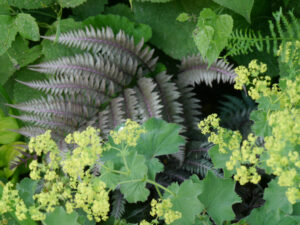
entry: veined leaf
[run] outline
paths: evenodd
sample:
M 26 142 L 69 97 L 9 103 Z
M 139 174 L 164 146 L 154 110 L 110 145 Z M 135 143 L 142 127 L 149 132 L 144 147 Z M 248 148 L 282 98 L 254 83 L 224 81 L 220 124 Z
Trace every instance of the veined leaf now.
M 17 123 L 16 119 L 15 119 L 11 117 L 4 117 L 0 118 L 0 144 L 8 144 L 13 142 L 17 140 L 20 136 L 19 134 L 8 130 L 12 129 L 10 130 L 15 130 L 19 128 Z
M 18 14 L 15 21 L 18 31 L 24 38 L 34 41 L 38 41 L 40 38 L 39 29 L 38 25 L 35 20 L 36 19 L 29 14 L 21 13 L 19 14 Z
M 33 196 L 35 193 L 38 183 L 38 181 L 32 180 L 28 178 L 24 178 L 20 183 L 18 183 L 16 188 L 19 192 L 20 197 L 22 198 L 27 207 L 30 207 L 32 205 L 34 205 L 34 201 Z
M 235 182 L 230 178 L 220 178 L 216 176 L 212 171 L 208 171 L 208 173 L 204 180 L 203 179 L 202 186 L 203 190 L 199 197 L 199 199 L 203 204 L 209 215 L 215 222 L 217 225 L 221 225 L 225 220 L 229 221 L 234 219 L 235 215 L 231 207 L 233 204 L 241 201 L 240 197 L 235 193 Z
M 201 193 L 203 189 L 202 190 L 201 184 L 193 182 L 192 180 L 185 180 L 180 186 L 176 183 L 173 183 L 167 188 L 175 194 L 175 196 L 171 195 L 167 192 L 165 192 L 164 197 L 165 198 L 170 198 L 173 205 L 172 210 L 181 212 L 183 216 L 179 219 L 174 221 L 172 224 L 173 225 L 194 224 L 195 220 L 195 217 L 201 213 L 203 211 L 204 207 L 197 197 Z
M 254 2 L 254 0 L 212 0 L 215 2 L 219 4 L 224 7 L 228 8 L 244 17 L 250 24 L 251 22 L 251 12 Z

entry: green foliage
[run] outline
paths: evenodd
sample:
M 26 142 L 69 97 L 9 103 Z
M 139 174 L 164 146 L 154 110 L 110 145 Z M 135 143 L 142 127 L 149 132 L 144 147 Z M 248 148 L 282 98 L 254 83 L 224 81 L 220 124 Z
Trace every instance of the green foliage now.
M 30 14 L 21 13 L 19 14 L 18 14 L 15 21 L 17 29 L 21 36 L 25 38 L 33 41 L 37 41 L 40 39 L 39 28 L 37 23 L 36 22 L 35 18 L 30 15 Z
M 180 13 L 185 12 L 189 14 L 198 14 L 201 9 L 205 7 L 212 7 L 216 6 L 210 1 L 204 0 L 205 1 L 189 0 L 177 0 L 171 2 L 162 4 L 140 3 L 133 3 L 133 10 L 135 15 L 135 19 L 140 22 L 147 24 L 151 26 L 153 32 L 153 36 L 150 42 L 158 48 L 164 51 L 168 55 L 176 59 L 180 59 L 184 56 L 198 52 L 192 38 L 192 32 L 196 26 L 191 23 L 187 23 L 183 24 L 175 20 Z
M 193 38 L 197 47 L 203 58 L 207 59 L 209 65 L 215 62 L 221 52 L 225 47 L 232 31 L 233 25 L 233 21 L 230 15 L 224 14 L 219 16 L 210 9 L 203 9 L 200 13 L 197 23 L 196 28 L 193 33 Z
M 50 213 L 48 213 L 46 219 L 42 222 L 46 225 L 55 225 L 59 224 L 72 225 L 81 225 L 77 222 L 78 218 L 78 214 L 75 212 L 74 212 L 70 214 L 66 213 L 65 209 L 62 207 L 56 207 L 54 211 Z
M 87 0 L 86 2 L 72 9 L 72 12 L 75 17 L 81 20 L 85 19 L 91 16 L 95 16 L 103 12 L 106 4 L 108 3 L 108 0 Z
M 251 17 L 250 19 L 252 9 L 254 2 L 254 0 L 246 0 L 242 1 L 236 0 L 212 0 L 215 2 L 227 8 L 228 8 L 241 15 L 250 23 L 251 23 Z
M 22 1 L 16 0 L 1 0 L 1 2 L 6 3 L 11 6 L 17 7 L 18 8 L 29 9 L 33 9 L 44 8 L 49 6 L 55 1 L 51 0 L 41 0 L 43 1 L 31 0 Z
M 232 33 L 227 46 L 228 51 L 227 55 L 233 56 L 235 55 L 246 54 L 255 50 L 259 51 L 265 51 L 272 54 L 277 55 L 278 53 L 280 43 L 282 44 L 281 48 L 286 49 L 287 42 L 294 42 L 300 39 L 300 33 L 298 28 L 299 26 L 299 22 L 296 18 L 292 12 L 289 12 L 289 19 L 283 14 L 282 10 L 281 10 L 273 14 L 274 21 L 269 20 L 269 35 L 262 35 L 261 32 L 257 32 L 257 33 L 250 29 L 248 30 L 236 30 Z M 284 54 L 281 54 L 281 57 L 284 57 Z
M 27 207 L 34 205 L 34 201 L 33 196 L 34 195 L 38 185 L 38 182 L 30 179 L 28 178 L 23 178 L 16 186 L 16 188 L 19 192 L 20 197 L 24 200 L 24 204 L 25 203 Z
M 7 15 L 0 15 L 0 55 L 2 55 L 11 47 L 12 43 L 14 40 L 18 30 L 16 26 L 14 26 L 14 22 L 15 22 L 13 18 Z
M 170 197 L 173 204 L 173 209 L 178 211 L 182 213 L 182 218 L 178 220 L 171 224 L 177 225 L 184 224 L 194 224 L 195 220 L 195 217 L 200 214 L 200 213 L 204 208 L 202 203 L 197 198 L 202 191 L 202 188 L 200 184 L 191 180 L 188 180 L 179 185 L 176 183 L 171 184 L 171 185 L 167 188 L 175 194 L 171 197 L 169 193 L 167 193 L 163 196 L 167 198 Z
M 8 117 L 0 116 L 0 144 L 8 144 L 13 142 L 17 140 L 20 136 L 19 134 L 12 131 L 10 130 L 15 130 L 19 127 L 16 120 L 14 118 Z
M 73 8 L 78 6 L 82 4 L 88 0 L 58 0 L 58 4 L 59 3 L 61 7 L 68 8 Z
M 199 196 L 200 201 L 203 203 L 204 207 L 209 215 L 215 222 L 217 225 L 221 225 L 225 221 L 229 221 L 234 219 L 235 215 L 231 207 L 234 203 L 240 202 L 240 198 L 234 191 L 235 187 L 235 183 L 232 179 L 228 178 L 223 178 L 217 177 L 213 172 L 209 171 L 207 175 L 203 181 L 202 192 Z

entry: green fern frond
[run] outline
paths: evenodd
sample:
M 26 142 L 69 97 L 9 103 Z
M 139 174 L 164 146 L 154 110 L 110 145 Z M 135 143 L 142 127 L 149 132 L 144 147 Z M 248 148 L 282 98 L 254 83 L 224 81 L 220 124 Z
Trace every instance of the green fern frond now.
M 277 56 L 280 46 L 285 50 L 287 42 L 291 42 L 300 41 L 300 22 L 296 18 L 292 12 L 289 12 L 289 19 L 284 15 L 281 10 L 272 14 L 275 21 L 269 21 L 269 27 L 270 35 L 263 36 L 260 31 L 256 33 L 252 30 L 236 30 L 232 33 L 227 46 L 228 51 L 226 55 L 233 56 L 242 54 L 246 54 L 255 50 L 261 51 L 265 51 Z

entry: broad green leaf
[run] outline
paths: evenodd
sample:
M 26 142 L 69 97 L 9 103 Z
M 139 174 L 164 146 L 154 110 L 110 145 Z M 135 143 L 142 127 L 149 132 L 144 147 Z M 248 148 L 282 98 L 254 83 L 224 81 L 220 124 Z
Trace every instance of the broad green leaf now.
M 193 33 L 193 37 L 197 47 L 203 57 L 207 59 L 208 63 L 211 64 L 216 60 L 221 52 L 225 47 L 232 31 L 233 27 L 233 21 L 232 17 L 226 14 L 221 15 L 217 15 L 213 10 L 209 8 L 205 8 L 200 12 L 197 23 L 196 28 Z
M 19 103 L 27 101 L 31 99 L 38 98 L 42 96 L 44 96 L 44 94 L 39 91 L 32 88 L 30 88 L 20 83 L 15 82 L 14 87 L 13 86 L 14 99 L 16 103 Z M 19 71 L 17 71 L 15 75 L 17 80 L 28 82 L 28 81 L 37 80 L 43 80 L 47 77 L 43 74 L 41 74 L 37 72 L 31 71 L 27 69 L 24 68 Z
M 163 170 L 163 165 L 156 159 L 154 157 L 162 155 L 172 154 L 179 151 L 179 146 L 184 145 L 184 141 L 183 137 L 179 135 L 180 129 L 180 125 L 168 123 L 160 119 L 151 118 L 142 125 L 146 129 L 146 133 L 141 134 L 136 147 L 137 151 L 144 155 L 146 158 L 146 164 L 148 168 L 148 175 L 150 179 L 155 179 L 155 175 Z
M 264 207 L 266 207 L 266 212 L 270 213 L 271 212 L 275 212 L 275 215 L 277 215 L 279 220 L 279 217 L 281 212 L 285 214 L 291 214 L 293 210 L 293 206 L 287 199 L 286 194 L 285 194 L 287 189 L 286 187 L 282 187 L 277 184 L 278 181 L 279 180 L 275 179 L 268 183 L 268 187 L 265 189 L 264 194 L 264 200 L 266 200 Z
M 86 2 L 81 5 L 80 5 L 77 7 L 72 9 L 73 15 L 77 18 L 81 20 L 85 19 L 91 16 L 95 16 L 103 12 L 104 10 L 105 5 L 108 3 L 108 0 L 87 0 Z
M 83 209 L 80 209 L 76 210 L 78 214 L 78 218 L 77 222 L 81 225 L 94 225 L 97 223 L 93 220 L 89 220 L 87 217 L 87 213 L 82 210 Z
M 82 4 L 88 0 L 57 0 L 57 2 L 62 6 L 60 7 L 67 8 L 73 8 L 78 6 Z
M 39 28 L 37 23 L 34 17 L 33 17 L 29 14 L 21 13 L 17 15 L 15 22 L 19 33 L 25 38 L 33 41 L 37 41 L 40 39 Z
M 15 19 L 7 15 L 0 15 L 0 55 L 4 54 L 11 46 L 13 41 L 15 40 L 15 37 L 17 33 L 17 28 L 15 25 Z M 2 75 L 1 73 L 1 75 L 0 78 Z
M 124 198 L 130 203 L 135 203 L 139 201 L 145 201 L 150 193 L 146 186 L 147 173 L 148 171 L 147 167 L 145 164 L 145 157 L 141 155 L 140 155 L 133 151 L 126 157 L 128 168 L 130 172 L 127 176 L 122 174 L 120 176 L 122 180 L 121 179 L 120 191 L 124 194 Z M 122 172 L 127 172 L 127 170 L 124 166 Z
M 252 130 L 257 136 L 261 136 L 263 137 L 271 135 L 272 128 L 268 125 L 267 114 L 268 113 L 261 110 L 254 110 L 256 111 L 252 111 L 250 115 L 250 119 L 255 122 L 254 123 L 252 126 Z
M 233 171 L 228 171 L 226 168 L 226 162 L 230 160 L 231 153 L 229 152 L 225 154 L 219 152 L 219 150 L 218 145 L 214 145 L 209 151 L 209 155 L 212 160 L 214 167 L 214 168 L 219 169 L 223 169 L 225 178 L 226 177 L 231 177 Z
M 112 161 L 107 161 L 101 168 L 101 174 L 100 178 L 105 184 L 106 182 L 107 187 L 112 189 L 113 190 L 114 190 L 120 181 L 120 177 L 119 174 L 117 174 L 111 171 L 115 169 Z
M 11 117 L 2 117 L 0 120 L 0 144 L 8 144 L 13 142 L 17 140 L 20 136 L 21 135 L 17 133 L 9 130 L 15 130 L 19 128 L 17 123 L 16 119 L 15 119 Z
M 57 224 L 66 225 L 81 225 L 77 222 L 78 218 L 78 214 L 75 211 L 70 214 L 67 214 L 63 207 L 56 207 L 54 211 L 50 213 L 47 213 L 46 218 L 43 222 L 44 225 L 59 225 Z
M 197 14 L 205 7 L 209 7 L 214 9 L 218 5 L 209 0 L 175 0 L 170 2 L 162 4 L 144 3 L 134 2 L 133 6 L 133 10 L 135 15 L 135 19 L 139 22 L 147 24 L 151 26 L 153 32 L 153 36 L 150 42 L 158 48 L 164 51 L 168 55 L 176 59 L 182 59 L 182 57 L 193 54 L 193 53 L 197 53 L 197 49 L 192 37 L 192 33 L 195 27 L 195 23 L 183 23 L 176 21 L 176 19 L 180 13 L 185 12 L 189 14 Z
M 181 129 L 179 125 L 171 123 L 168 123 L 161 119 L 151 118 L 144 123 L 143 126 L 146 132 L 142 134 L 138 140 L 136 148 L 138 152 L 142 153 L 150 158 L 157 156 L 171 154 L 178 152 L 180 146 L 184 145 L 185 142 L 183 137 L 179 135 L 180 129 Z
M 129 6 L 126 5 L 122 3 L 119 3 L 110 7 L 106 7 L 104 13 L 107 14 L 113 14 L 121 16 L 126 17 L 130 20 L 133 21 L 134 19 L 134 15 L 132 11 Z
M 216 176 L 212 171 L 208 171 L 208 173 L 204 180 L 203 179 L 202 186 L 203 190 L 199 197 L 199 199 L 203 204 L 207 212 L 217 225 L 221 225 L 225 220 L 229 221 L 235 218 L 235 215 L 232 209 L 233 204 L 241 201 L 240 197 L 235 193 L 235 182 L 230 178 L 220 178 Z
M 28 178 L 24 178 L 21 182 L 17 184 L 16 188 L 19 192 L 20 197 L 22 198 L 27 207 L 34 205 L 34 201 L 33 196 L 35 193 L 38 183 L 38 181 L 32 180 Z
M 54 0 L 26 0 L 22 1 L 18 0 L 6 0 L 7 3 L 11 6 L 18 7 L 16 8 L 32 9 L 45 8 L 54 3 Z
M 299 221 L 297 217 L 288 215 L 282 213 L 278 216 L 275 211 L 267 212 L 267 207 L 263 206 L 262 207 L 253 209 L 250 214 L 249 216 L 244 219 L 248 224 L 253 225 L 294 225 L 299 224 L 300 221 Z
M 31 48 L 28 47 L 29 43 L 28 41 L 23 39 L 21 36 L 17 36 L 10 49 L 6 53 L 1 56 L 0 57 L 0 84 L 4 84 L 14 73 L 14 72 L 23 67 L 33 62 L 38 58 L 40 57 L 41 53 L 41 49 L 40 45 L 37 45 Z
M 204 208 L 202 203 L 201 203 L 197 197 L 202 191 L 202 189 L 201 184 L 193 182 L 192 180 L 185 180 L 180 186 L 176 183 L 173 183 L 167 188 L 171 191 L 176 195 L 174 196 L 167 192 L 166 193 L 165 191 L 164 198 L 171 198 L 171 201 L 173 205 L 172 210 L 178 211 L 182 213 L 182 218 L 178 219 L 171 224 L 173 225 L 194 224 L 195 220 L 195 217 L 201 213 Z
M 254 2 L 254 0 L 212 0 L 215 2 L 219 4 L 224 7 L 228 8 L 244 17 L 250 24 L 251 22 L 251 12 Z
M 261 97 L 255 102 L 259 103 L 258 108 L 258 110 L 261 110 L 267 112 L 270 110 L 279 110 L 280 108 L 280 103 L 279 101 L 275 101 L 279 98 L 275 95 L 272 95 L 267 97 L 263 96 Z

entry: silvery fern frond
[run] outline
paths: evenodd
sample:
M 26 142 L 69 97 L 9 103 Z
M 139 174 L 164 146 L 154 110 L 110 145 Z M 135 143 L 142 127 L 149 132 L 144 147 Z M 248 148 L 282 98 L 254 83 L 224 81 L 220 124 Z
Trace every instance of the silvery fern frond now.
M 233 69 L 233 66 L 220 59 L 215 62 L 208 68 L 208 63 L 199 55 L 194 55 L 184 58 L 181 62 L 180 68 L 179 66 L 180 71 L 178 75 L 178 82 L 185 86 L 190 85 L 198 84 L 203 82 L 207 85 L 212 86 L 212 83 L 215 79 L 219 83 L 220 81 L 233 83 L 236 76 L 236 74 Z
M 137 45 L 135 45 L 133 37 L 130 37 L 124 33 L 121 29 L 117 35 L 114 34 L 111 28 L 96 29 L 91 26 L 83 30 L 71 31 L 60 35 L 57 42 L 71 47 L 75 47 L 79 48 L 83 50 L 90 50 L 95 53 L 99 53 L 111 55 L 125 55 L 131 58 L 135 61 L 142 65 L 149 70 L 152 71 L 154 70 L 158 58 L 152 58 L 154 51 L 147 47 L 143 48 L 144 44 L 143 38 Z M 57 36 L 53 35 L 51 36 L 43 36 L 43 38 L 54 41 Z

